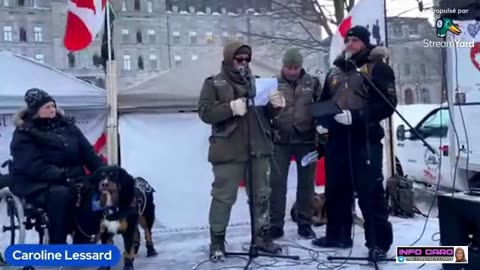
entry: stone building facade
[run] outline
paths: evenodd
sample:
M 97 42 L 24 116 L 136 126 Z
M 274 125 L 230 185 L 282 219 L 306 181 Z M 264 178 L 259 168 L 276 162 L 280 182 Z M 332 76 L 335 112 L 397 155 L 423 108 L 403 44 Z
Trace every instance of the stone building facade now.
M 229 39 L 249 41 L 254 45 L 266 43 L 259 41 L 258 35 L 294 35 L 306 36 L 300 26 L 285 23 L 272 17 L 272 0 L 225 0 L 221 1 L 207 0 L 111 0 L 116 13 L 113 34 L 114 51 L 120 77 L 120 87 L 125 88 L 151 78 L 184 63 L 198 59 L 201 55 L 221 46 Z M 104 72 L 99 60 L 100 54 L 101 32 L 89 47 L 79 52 L 71 53 L 63 47 L 67 7 L 66 0 L 0 0 L 0 30 L 4 32 L 0 42 L 0 49 L 6 49 L 27 56 L 94 83 L 103 86 Z M 264 57 L 269 64 L 279 66 L 284 47 L 277 46 L 273 40 L 257 57 Z M 317 70 L 323 59 L 314 53 L 309 53 L 306 63 L 307 67 Z M 320 28 L 305 23 L 317 37 L 321 41 Z
M 391 54 L 391 65 L 395 72 L 398 96 L 400 104 L 430 103 L 440 103 L 442 100 L 442 71 L 443 67 L 442 56 L 442 50 L 439 48 L 428 48 L 424 46 L 424 40 L 437 40 L 434 27 L 426 18 L 414 18 L 392 17 L 388 19 L 388 37 Z

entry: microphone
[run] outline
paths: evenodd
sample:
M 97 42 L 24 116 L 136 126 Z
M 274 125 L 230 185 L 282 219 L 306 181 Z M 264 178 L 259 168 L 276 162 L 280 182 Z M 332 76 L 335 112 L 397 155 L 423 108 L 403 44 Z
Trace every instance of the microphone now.
M 247 82 L 249 87 L 248 86 L 247 98 L 250 99 L 254 98 L 256 95 L 255 83 L 251 81 L 255 79 L 251 78 L 251 77 L 247 67 L 242 66 L 237 69 L 237 70 L 240 74 Z
M 345 59 L 346 61 L 350 61 L 351 56 L 352 58 L 352 53 L 350 51 L 346 51 L 345 54 Z
M 241 76 L 245 78 L 246 78 L 247 74 L 247 71 L 245 67 L 242 66 L 237 69 Z

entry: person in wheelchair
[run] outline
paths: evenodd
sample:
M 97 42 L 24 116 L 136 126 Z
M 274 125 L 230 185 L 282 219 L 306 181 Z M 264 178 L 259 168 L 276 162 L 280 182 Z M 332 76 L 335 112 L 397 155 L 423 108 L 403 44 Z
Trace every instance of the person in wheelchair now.
M 26 202 L 43 209 L 46 213 L 49 221 L 48 226 L 50 244 L 61 244 L 66 243 L 66 236 L 72 232 L 74 223 L 73 218 L 75 194 L 74 183 L 79 179 L 86 176 L 85 168 L 92 172 L 103 166 L 103 161 L 95 152 L 92 146 L 75 124 L 74 120 L 66 116 L 62 111 L 57 108 L 55 100 L 45 91 L 34 88 L 28 90 L 24 97 L 27 107 L 18 112 L 14 117 L 15 130 L 12 137 L 10 148 L 13 159 L 11 172 L 12 182 L 10 186 L 11 191 L 16 195 L 24 198 Z

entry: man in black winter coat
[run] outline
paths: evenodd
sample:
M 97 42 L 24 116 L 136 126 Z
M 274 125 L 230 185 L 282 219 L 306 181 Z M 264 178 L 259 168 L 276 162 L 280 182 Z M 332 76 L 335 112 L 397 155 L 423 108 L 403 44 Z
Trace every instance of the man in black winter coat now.
M 392 227 L 388 219 L 388 213 L 383 182 L 382 166 L 383 162 L 383 146 L 381 141 L 384 136 L 384 131 L 380 122 L 393 114 L 394 110 L 368 82 L 355 70 L 358 66 L 361 72 L 374 83 L 374 84 L 395 107 L 397 103 L 395 88 L 395 77 L 393 71 L 384 61 L 386 54 L 386 48 L 371 46 L 370 41 L 370 32 L 362 26 L 355 26 L 348 31 L 345 40 L 346 47 L 343 54 L 334 62 L 335 67 L 328 72 L 321 100 L 334 100 L 343 111 L 336 115 L 325 124 L 325 120 L 316 129 L 321 134 L 328 134 L 325 159 L 326 173 L 326 210 L 328 221 L 325 237 L 313 240 L 312 244 L 322 247 L 332 247 L 347 248 L 352 246 L 351 232 L 352 228 L 352 205 L 354 201 L 354 189 L 356 192 L 365 222 L 365 237 L 370 257 L 380 258 L 385 257 L 393 241 Z
M 11 191 L 18 196 L 23 197 L 29 202 L 45 210 L 49 219 L 49 235 L 51 244 L 65 243 L 67 235 L 71 232 L 73 221 L 74 194 L 72 184 L 76 178 L 84 177 L 86 175 L 84 167 L 93 172 L 104 165 L 101 159 L 95 152 L 92 146 L 75 124 L 73 119 L 67 118 L 62 112 L 57 109 L 54 99 L 45 91 L 38 89 L 29 89 L 25 95 L 26 109 L 19 112 L 14 116 L 15 129 L 10 146 L 11 153 L 13 160 L 11 173 L 12 180 Z

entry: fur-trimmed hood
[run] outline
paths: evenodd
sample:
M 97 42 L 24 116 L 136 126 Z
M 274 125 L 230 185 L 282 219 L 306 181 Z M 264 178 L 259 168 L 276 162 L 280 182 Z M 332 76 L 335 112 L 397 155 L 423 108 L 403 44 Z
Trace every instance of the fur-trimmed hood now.
M 31 116 L 29 115 L 28 110 L 27 108 L 23 108 L 13 115 L 13 121 L 12 121 L 15 127 L 20 128 L 25 127 L 25 124 L 29 121 Z M 63 118 L 65 117 L 65 113 L 61 108 L 57 108 L 57 116 Z
M 387 47 L 381 46 L 372 47 L 352 57 L 351 60 L 355 62 L 357 66 L 361 66 L 368 62 L 372 62 L 383 61 L 389 57 L 389 51 Z M 344 69 L 347 67 L 347 69 L 350 69 L 347 64 L 343 51 L 336 59 L 333 64 L 338 67 Z

